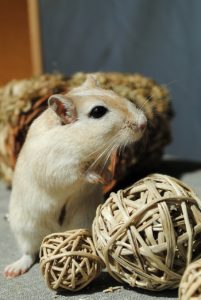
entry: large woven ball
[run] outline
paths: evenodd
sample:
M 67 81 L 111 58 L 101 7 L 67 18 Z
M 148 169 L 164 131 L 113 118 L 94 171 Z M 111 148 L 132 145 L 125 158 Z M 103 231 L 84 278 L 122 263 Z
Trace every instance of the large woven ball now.
M 110 274 L 119 281 L 126 282 L 133 287 L 135 286 L 151 290 L 160 290 L 168 288 L 174 288 L 178 286 L 182 275 L 187 265 L 192 261 L 201 256 L 201 211 L 199 207 L 200 201 L 192 190 L 177 179 L 168 176 L 157 174 L 153 174 L 139 181 L 130 187 L 124 190 L 120 190 L 116 193 L 112 193 L 103 205 L 98 207 L 93 225 L 93 238 L 96 249 L 105 263 Z
M 185 271 L 180 284 L 179 289 L 179 299 L 182 300 L 190 300 L 201 299 L 201 259 L 190 264 Z
M 42 273 L 49 288 L 54 290 L 63 289 L 74 291 L 78 291 L 87 285 L 99 275 L 103 265 L 102 261 L 96 254 L 90 233 L 87 230 L 82 229 L 78 230 L 75 230 L 51 234 L 45 237 L 42 243 L 40 251 L 40 264 Z

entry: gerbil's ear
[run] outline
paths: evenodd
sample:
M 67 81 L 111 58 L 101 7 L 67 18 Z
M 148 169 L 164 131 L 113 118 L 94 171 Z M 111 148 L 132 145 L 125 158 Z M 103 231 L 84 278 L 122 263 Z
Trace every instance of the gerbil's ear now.
M 55 112 L 60 118 L 63 124 L 67 124 L 75 122 L 77 118 L 77 112 L 74 104 L 72 100 L 62 95 L 59 95 L 55 94 L 57 95 L 52 95 L 48 100 L 48 104 L 50 108 L 54 110 Z
M 87 88 L 96 88 L 100 86 L 99 83 L 96 78 L 95 75 L 89 74 L 88 74 L 86 79 L 84 83 L 83 82 L 82 87 Z

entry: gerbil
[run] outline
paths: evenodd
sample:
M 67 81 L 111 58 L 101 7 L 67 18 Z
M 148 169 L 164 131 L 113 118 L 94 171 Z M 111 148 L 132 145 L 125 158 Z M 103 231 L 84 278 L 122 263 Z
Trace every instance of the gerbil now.
M 19 247 L 22 252 L 22 257 L 18 260 L 5 268 L 4 275 L 9 278 L 17 276 L 27 271 L 34 262 L 42 240 L 48 234 L 78 228 L 90 228 L 94 217 L 96 208 L 103 200 L 101 170 L 112 152 L 121 146 L 137 141 L 141 138 L 145 129 L 147 120 L 143 112 L 135 107 L 133 103 L 111 91 L 100 88 L 94 76 L 88 75 L 87 81 L 79 87 L 73 89 L 65 95 L 52 95 L 48 101 L 49 107 L 32 123 L 17 161 L 13 182 L 9 211 L 11 228 L 17 240 Z M 63 223 L 59 224 L 60 213 L 66 205 L 66 213 Z

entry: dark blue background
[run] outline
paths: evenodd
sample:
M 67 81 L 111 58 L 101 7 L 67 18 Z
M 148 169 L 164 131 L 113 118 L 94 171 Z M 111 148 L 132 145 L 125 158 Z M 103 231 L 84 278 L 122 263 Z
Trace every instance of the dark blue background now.
M 152 77 L 160 83 L 168 86 L 171 92 L 173 104 L 176 115 L 172 126 L 174 142 L 167 149 L 167 153 L 183 158 L 201 160 L 201 58 L 201 1 L 196 0 L 89 0 L 40 0 L 44 68 L 45 72 L 61 71 L 68 74 L 78 71 L 92 72 L 97 71 L 109 71 L 138 72 L 146 76 Z

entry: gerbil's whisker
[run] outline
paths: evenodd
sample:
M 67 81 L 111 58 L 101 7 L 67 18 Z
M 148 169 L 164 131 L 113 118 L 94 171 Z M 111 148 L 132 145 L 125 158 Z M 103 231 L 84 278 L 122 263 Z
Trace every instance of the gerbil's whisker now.
M 167 87 L 180 81 L 176 79 L 174 80 L 173 80 L 167 83 L 163 83 L 162 85 L 166 87 Z
M 88 155 L 85 157 L 87 158 L 100 151 L 105 148 L 105 147 L 104 143 L 103 145 L 100 145 L 102 146 L 96 149 L 96 150 L 92 152 Z
M 139 109 L 140 110 L 142 110 L 147 103 L 152 99 L 153 95 L 151 95 L 147 98 L 146 98 L 144 102 Z
M 97 148 L 96 150 L 92 152 L 87 156 L 85 157 L 87 158 L 98 152 L 99 153 L 102 149 L 106 149 L 105 148 L 107 145 L 107 144 L 102 144 L 101 147 Z M 109 145 L 112 143 L 114 139 L 114 137 L 112 141 L 109 141 L 108 146 Z
M 127 144 L 126 141 L 121 147 L 120 145 L 119 151 L 119 155 L 124 152 Z
M 108 153 L 105 159 L 105 163 L 103 165 L 102 171 L 104 169 L 107 162 L 112 154 L 114 150 L 118 148 L 118 144 L 115 142 L 119 139 L 117 137 L 115 140 L 114 138 L 114 143 L 115 144 L 111 145 L 110 149 L 108 149 Z
M 113 145 L 113 141 L 114 142 L 116 138 L 117 137 L 113 138 L 107 146 L 100 154 L 95 160 L 89 167 L 88 169 L 89 169 L 96 165 L 99 161 L 104 155 L 105 154 L 107 153 L 107 150 L 108 152 Z
M 107 156 L 106 157 L 105 161 L 101 169 L 101 173 L 102 173 L 104 169 L 107 164 L 108 161 L 113 152 L 114 151 L 118 149 L 119 148 L 117 143 L 114 143 L 114 144 L 108 152 Z

